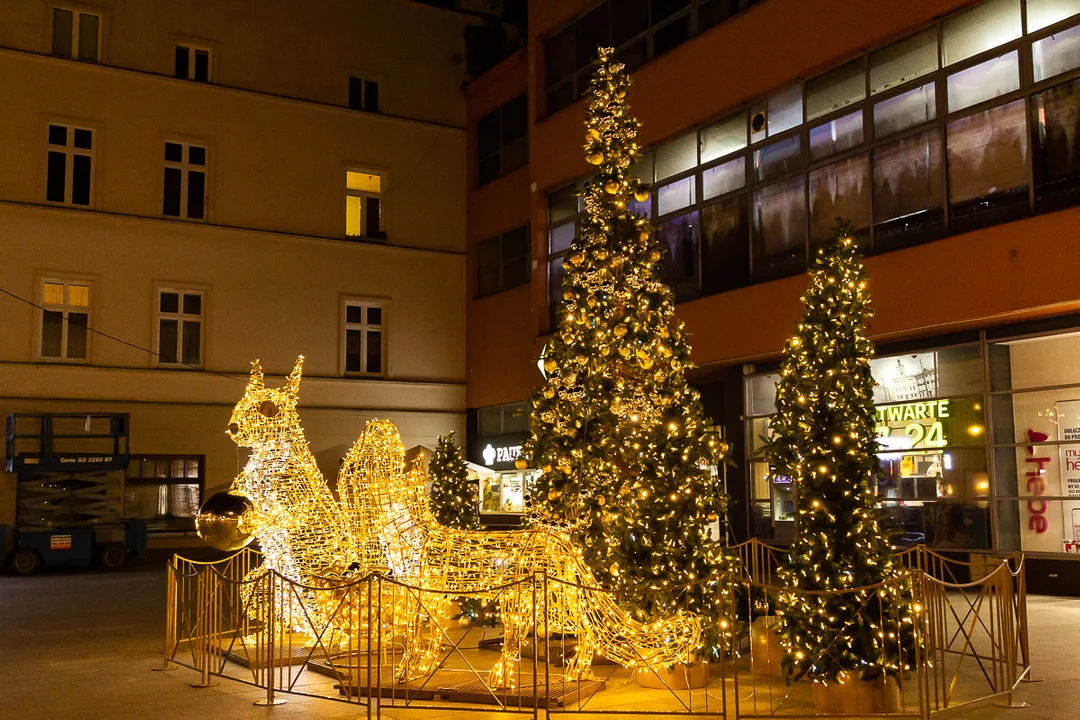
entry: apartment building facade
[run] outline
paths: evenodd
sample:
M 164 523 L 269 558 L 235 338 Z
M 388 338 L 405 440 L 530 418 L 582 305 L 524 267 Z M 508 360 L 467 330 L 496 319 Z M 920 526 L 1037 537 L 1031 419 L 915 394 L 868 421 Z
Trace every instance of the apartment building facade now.
M 4 136 L 0 194 L 0 413 L 129 413 L 131 461 L 127 473 L 125 513 L 148 520 L 151 531 L 187 531 L 202 498 L 227 487 L 245 459 L 225 434 L 232 406 L 242 396 L 252 359 L 260 358 L 268 384 L 280 383 L 304 354 L 299 413 L 317 460 L 329 481 L 366 420 L 380 416 L 398 423 L 407 445 L 433 444 L 437 435 L 464 428 L 464 279 L 465 27 L 476 19 L 406 0 L 332 0 L 321 3 L 105 0 L 15 0 L 0 7 L 0 126 Z M 15 524 L 16 478 L 0 473 L 0 524 Z
M 882 474 L 877 486 L 884 525 L 896 545 L 921 543 L 960 554 L 1027 552 L 1032 586 L 1050 592 L 1080 592 L 1080 376 L 1077 364 L 1080 286 L 1075 273 L 1079 159 L 1075 143 L 1080 114 L 1080 3 L 1070 0 L 928 0 L 920 3 L 774 0 L 584 1 L 531 5 L 528 47 L 468 86 L 469 147 L 467 360 L 470 460 L 504 471 L 505 480 L 484 488 L 489 512 L 519 506 L 530 476 L 512 464 L 526 428 L 517 412 L 540 377 L 535 365 L 556 317 L 562 258 L 577 234 L 582 210 L 575 194 L 590 175 L 581 153 L 585 90 L 596 45 L 611 45 L 634 74 L 630 103 L 643 125 L 639 138 L 648 152 L 633 170 L 656 190 L 638 209 L 650 216 L 667 251 L 665 275 L 689 330 L 704 408 L 732 442 L 734 463 L 727 471 L 732 536 L 786 543 L 795 533 L 791 485 L 757 456 L 772 413 L 780 350 L 800 313 L 808 263 L 839 217 L 850 220 L 866 254 L 876 315 L 872 323 Z M 491 169 L 495 144 L 505 160 L 505 131 L 494 123 L 518 97 L 524 98 L 528 162 Z

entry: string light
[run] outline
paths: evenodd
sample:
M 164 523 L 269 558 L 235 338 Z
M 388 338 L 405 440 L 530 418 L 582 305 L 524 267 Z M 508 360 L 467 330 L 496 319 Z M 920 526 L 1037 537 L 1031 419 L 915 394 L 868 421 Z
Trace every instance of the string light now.
M 363 617 L 366 596 L 335 590 L 373 572 L 385 573 L 401 583 L 426 590 L 422 601 L 413 593 L 393 593 L 394 611 L 383 613 L 394 619 L 377 630 L 402 641 L 407 651 L 397 670 L 399 679 L 426 675 L 437 669 L 441 634 L 436 630 L 445 616 L 448 596 L 459 593 L 498 603 L 504 634 L 503 654 L 488 676 L 495 687 L 515 687 L 521 647 L 538 618 L 546 614 L 548 630 L 576 636 L 577 651 L 563 673 L 570 678 L 590 677 L 592 659 L 597 652 L 628 667 L 662 669 L 688 660 L 703 647 L 700 617 L 681 611 L 659 620 L 642 622 L 617 605 L 611 594 L 601 589 L 569 536 L 536 528 L 491 533 L 441 525 L 432 513 L 424 468 L 418 461 L 407 468 L 399 430 L 386 419 L 369 422 L 342 462 L 338 479 L 339 500 L 334 498 L 318 469 L 299 422 L 296 407 L 303 357 L 280 390 L 265 387 L 261 368 L 256 360 L 245 395 L 234 408 L 228 433 L 238 444 L 252 449 L 251 458 L 229 492 L 247 497 L 252 507 L 239 518 L 237 531 L 259 538 L 265 560 L 255 574 L 272 569 L 295 583 L 310 624 L 299 629 L 317 636 L 328 624 L 341 632 L 370 632 Z M 547 597 L 537 596 L 532 583 L 537 575 L 546 575 Z M 353 606 L 339 609 L 343 596 Z M 545 609 L 533 608 L 534 598 Z
M 793 478 L 797 512 L 797 535 L 791 547 L 788 564 L 778 571 L 785 590 L 778 598 L 778 613 L 781 617 L 781 642 L 794 675 L 827 683 L 843 681 L 845 677 L 872 678 L 899 672 L 913 662 L 916 648 L 914 614 L 910 601 L 909 581 L 878 524 L 878 510 L 871 482 L 879 473 L 870 359 L 875 351 L 865 329 L 871 314 L 866 272 L 848 225 L 840 224 L 835 243 L 818 250 L 796 335 L 786 343 L 765 454 L 775 473 Z M 862 589 L 882 583 L 877 589 Z
M 631 80 L 611 49 L 602 47 L 587 95 L 584 156 L 597 172 L 581 193 L 585 210 L 579 237 L 574 239 L 565 259 L 558 322 L 544 355 L 545 381 L 530 395 L 530 437 L 525 441 L 519 466 L 540 468 L 527 513 L 530 526 L 572 532 L 596 578 L 639 620 L 647 621 L 686 609 L 706 619 L 707 650 L 714 654 L 718 645 L 716 603 L 729 589 L 696 581 L 719 576 L 729 562 L 710 526 L 726 512 L 726 501 L 713 468 L 724 459 L 728 447 L 706 427 L 698 393 L 687 382 L 686 371 L 694 367 L 683 323 L 675 317 L 674 296 L 663 280 L 664 250 L 651 224 L 634 205 L 649 200 L 651 190 L 630 171 L 642 152 L 636 140 L 639 126 L 627 103 Z

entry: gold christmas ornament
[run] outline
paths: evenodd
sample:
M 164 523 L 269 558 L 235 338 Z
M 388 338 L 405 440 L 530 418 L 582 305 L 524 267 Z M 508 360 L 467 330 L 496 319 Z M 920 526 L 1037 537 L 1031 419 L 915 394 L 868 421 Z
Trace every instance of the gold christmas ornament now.
M 620 184 L 614 180 L 608 180 L 604 185 L 604 190 L 607 194 L 612 195 L 617 194 L 620 188 Z
M 589 164 L 596 165 L 601 165 L 604 161 L 604 154 L 600 152 L 596 152 L 591 154 L 587 155 L 586 159 Z
M 625 325 L 618 325 L 614 328 L 613 332 L 616 337 L 622 338 L 627 334 L 628 330 Z
M 556 360 L 552 359 L 548 359 L 544 361 L 544 367 L 546 372 L 552 373 L 556 370 L 558 366 Z
M 527 469 L 528 465 L 527 460 L 520 457 L 515 460 L 515 467 L 519 470 L 523 470 Z
M 637 202 L 642 203 L 646 202 L 650 198 L 650 193 L 647 188 L 641 187 L 634 192 L 634 197 Z

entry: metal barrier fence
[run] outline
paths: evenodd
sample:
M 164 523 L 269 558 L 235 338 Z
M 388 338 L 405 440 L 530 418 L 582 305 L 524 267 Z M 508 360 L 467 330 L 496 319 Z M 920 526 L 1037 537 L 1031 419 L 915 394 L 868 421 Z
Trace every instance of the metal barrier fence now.
M 911 660 L 909 668 L 871 681 L 854 680 L 827 687 L 789 677 L 783 667 L 776 604 L 782 590 L 775 575 L 786 559 L 786 552 L 755 540 L 733 547 L 740 574 L 714 586 L 726 643 L 720 658 L 708 664 L 677 666 L 668 673 L 630 670 L 595 657 L 591 679 L 563 676 L 577 649 L 574 637 L 549 630 L 549 599 L 553 593 L 587 590 L 543 575 L 529 576 L 485 594 L 429 591 L 377 574 L 348 582 L 306 587 L 260 567 L 260 554 L 247 549 L 219 562 L 201 563 L 174 556 L 168 567 L 165 667 L 173 663 L 200 672 L 199 687 L 228 678 L 266 691 L 259 704 L 278 704 L 290 693 L 363 706 L 369 718 L 388 708 L 497 711 L 538 716 L 541 708 L 552 714 L 707 715 L 726 718 L 871 717 L 928 718 L 932 713 L 991 698 L 1013 703 L 1013 691 L 1029 674 L 1023 558 L 1009 558 L 990 568 L 984 577 L 971 579 L 972 567 L 920 547 L 900 553 L 907 572 L 886 584 L 851 590 L 883 629 L 898 628 L 901 619 L 885 609 L 882 592 L 918 607 L 914 641 L 894 649 Z M 460 610 L 499 595 L 518 598 L 531 632 L 506 635 L 468 622 Z M 511 680 L 496 667 L 508 657 L 514 670 Z M 827 643 L 817 650 L 821 659 L 836 650 Z

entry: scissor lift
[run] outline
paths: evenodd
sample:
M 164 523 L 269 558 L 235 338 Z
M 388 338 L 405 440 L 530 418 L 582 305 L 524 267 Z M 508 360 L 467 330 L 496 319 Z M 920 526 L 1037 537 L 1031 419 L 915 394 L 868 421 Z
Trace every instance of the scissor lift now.
M 17 474 L 17 493 L 15 546 L 8 565 L 20 575 L 33 575 L 44 565 L 89 565 L 95 557 L 107 568 L 117 568 L 124 564 L 129 551 L 142 552 L 146 545 L 146 526 L 144 521 L 125 520 L 123 516 L 124 473 L 129 461 L 129 415 L 125 413 L 41 413 L 9 415 L 7 419 L 6 446 L 6 471 Z

